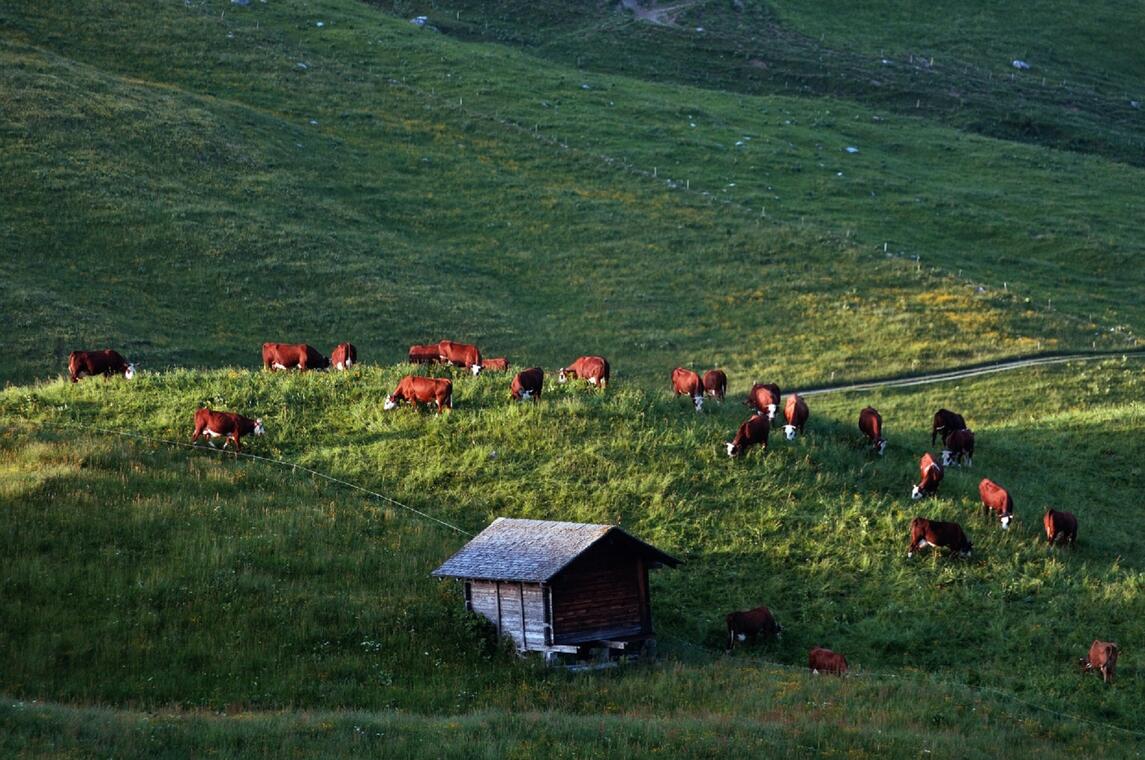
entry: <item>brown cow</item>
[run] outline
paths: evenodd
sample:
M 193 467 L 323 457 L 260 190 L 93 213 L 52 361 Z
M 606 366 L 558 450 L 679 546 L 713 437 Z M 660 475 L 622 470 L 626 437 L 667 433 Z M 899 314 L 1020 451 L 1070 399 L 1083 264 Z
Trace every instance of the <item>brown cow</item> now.
M 803 398 L 796 393 L 792 393 L 788 398 L 784 410 L 786 423 L 783 427 L 787 441 L 793 441 L 796 437 L 797 432 L 802 433 L 809 415 L 809 409 Z
M 400 401 L 406 401 L 415 407 L 419 404 L 436 403 L 437 407 L 436 413 L 440 414 L 444 408 L 452 410 L 452 381 L 447 378 L 433 378 L 414 375 L 406 375 L 400 381 L 394 393 L 387 397 L 383 408 L 388 411 L 394 409 Z
M 195 426 L 191 442 L 196 442 L 201 436 L 206 435 L 208 444 L 214 448 L 213 438 L 224 437 L 223 449 L 225 449 L 227 440 L 233 440 L 236 454 L 241 451 L 240 436 L 252 434 L 258 436 L 263 435 L 265 431 L 261 419 L 251 419 L 236 413 L 228 412 L 217 412 L 207 408 L 200 408 L 195 412 L 194 421 Z
M 847 671 L 848 665 L 845 656 L 822 647 L 816 646 L 809 651 L 809 669 L 812 674 L 827 673 L 843 676 Z
M 696 412 L 702 411 L 704 396 L 704 385 L 700 376 L 693 371 L 679 366 L 672 370 L 671 377 L 673 389 L 676 395 L 688 394 L 690 396 Z
M 756 410 L 756 414 L 766 414 L 769 421 L 774 419 L 781 397 L 779 387 L 773 383 L 764 384 L 756 383 L 752 388 L 745 402 L 748 406 Z
M 765 638 L 782 638 L 782 627 L 775 620 L 770 610 L 765 605 L 748 611 L 734 611 L 725 616 L 728 638 L 727 652 L 731 652 L 736 641 L 744 642 L 749 640 L 753 642 L 761 635 Z
M 1001 521 L 1002 528 L 1007 529 L 1013 518 L 1013 499 L 1005 488 L 989 479 L 983 478 L 979 484 L 979 494 L 985 509 L 990 510 L 997 514 Z
M 431 365 L 441 363 L 441 359 L 438 344 L 416 344 L 410 346 L 408 353 L 408 362 L 411 364 L 422 364 Z
M 944 447 L 942 451 L 942 460 L 943 466 L 947 466 L 964 461 L 967 466 L 972 466 L 972 459 L 974 451 L 975 440 L 974 433 L 968 429 L 961 429 L 947 434 L 944 439 Z
M 572 364 L 559 370 L 558 381 L 563 384 L 569 379 L 583 379 L 589 383 L 602 389 L 606 388 L 610 377 L 610 367 L 608 361 L 602 357 L 589 355 L 580 357 Z
M 268 342 L 262 345 L 262 357 L 264 369 L 271 370 L 285 370 L 297 367 L 300 371 L 328 368 L 330 364 L 329 360 L 315 349 L 307 344 L 285 344 Z
M 911 497 L 915 500 L 928 496 L 932 496 L 936 494 L 939 485 L 943 478 L 944 472 L 942 466 L 936 462 L 930 453 L 926 451 L 920 460 L 920 482 L 913 487 Z
M 506 357 L 496 357 L 494 358 L 485 358 L 482 366 L 482 370 L 488 372 L 502 372 L 507 371 L 510 365 Z
M 932 446 L 934 445 L 937 435 L 941 434 L 942 439 L 945 440 L 946 436 L 955 431 L 966 429 L 966 425 L 964 419 L 961 415 L 941 407 L 935 414 L 932 423 Z
M 1067 543 L 1072 547 L 1076 545 L 1078 529 L 1078 521 L 1073 513 L 1062 511 L 1057 511 L 1051 508 L 1044 515 L 1043 522 L 1048 542 L 1051 546 L 1056 543 Z
M 928 546 L 949 548 L 952 554 L 956 551 L 960 552 L 962 556 L 970 556 L 972 549 L 972 545 L 958 523 L 935 521 L 915 516 L 911 523 L 911 537 L 908 549 L 908 558 L 912 557 L 915 550 L 920 550 Z
M 121 354 L 114 350 L 105 349 L 96 351 L 74 351 L 69 354 L 68 368 L 71 382 L 76 383 L 80 377 L 88 376 L 103 375 L 107 377 L 117 374 L 121 374 L 130 381 L 135 375 L 136 367 L 135 363 L 128 363 Z
M 534 367 L 517 372 L 511 383 L 511 398 L 518 401 L 531 399 L 535 401 L 540 398 L 543 388 L 544 374 L 541 368 Z
M 767 448 L 770 423 L 765 415 L 754 415 L 740 425 L 733 440 L 725 443 L 728 456 L 735 457 L 742 454 L 753 445 L 760 445 L 763 450 Z
M 883 429 L 881 414 L 872 407 L 868 406 L 861 410 L 858 422 L 858 426 L 861 432 L 869 438 L 872 444 L 872 448 L 880 455 L 884 454 L 887 442 L 882 433 Z
M 438 343 L 439 359 L 444 364 L 465 367 L 475 376 L 479 374 L 483 368 L 481 354 L 476 345 L 456 342 L 448 340 L 443 340 Z
M 1105 683 L 1112 683 L 1114 679 L 1119 649 L 1118 645 L 1113 642 L 1103 641 L 1095 639 L 1092 643 L 1087 657 L 1081 659 L 1080 663 L 1086 672 L 1097 669 L 1101 674 Z
M 703 378 L 703 383 L 705 395 L 710 395 L 717 399 L 722 403 L 725 399 L 727 384 L 727 378 L 725 372 L 719 369 L 711 369 L 704 373 Z
M 330 364 L 337 370 L 349 370 L 357 361 L 357 356 L 356 347 L 351 343 L 347 342 L 339 343 L 332 352 L 330 359 Z

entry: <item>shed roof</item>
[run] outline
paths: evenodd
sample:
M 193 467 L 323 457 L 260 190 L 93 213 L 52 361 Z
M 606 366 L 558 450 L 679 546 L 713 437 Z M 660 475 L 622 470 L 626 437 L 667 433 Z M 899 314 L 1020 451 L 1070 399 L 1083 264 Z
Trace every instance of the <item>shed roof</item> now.
M 431 574 L 437 577 L 452 577 L 523 582 L 547 582 L 585 551 L 607 536 L 630 545 L 633 552 L 641 554 L 655 562 L 675 567 L 679 560 L 632 536 L 617 526 L 499 517 Z

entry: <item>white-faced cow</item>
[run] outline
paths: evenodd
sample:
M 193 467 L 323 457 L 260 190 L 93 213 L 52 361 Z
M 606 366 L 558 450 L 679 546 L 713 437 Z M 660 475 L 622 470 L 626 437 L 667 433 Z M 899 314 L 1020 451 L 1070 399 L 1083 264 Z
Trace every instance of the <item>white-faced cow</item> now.
M 754 445 L 759 445 L 763 450 L 767 448 L 770 423 L 765 415 L 754 415 L 740 425 L 736 434 L 732 441 L 725 443 L 728 456 L 733 457 L 740 456 L 749 448 Z
M 394 409 L 401 401 L 405 401 L 415 407 L 420 404 L 436 403 L 436 413 L 440 414 L 444 408 L 452 410 L 452 381 L 447 378 L 433 378 L 414 375 L 407 375 L 401 379 L 394 393 L 387 397 L 383 408 L 388 411 Z
M 847 672 L 848 666 L 845 656 L 822 647 L 816 646 L 809 651 L 809 669 L 812 674 L 828 673 L 842 676 Z
M 676 367 L 671 374 L 671 379 L 674 393 L 678 396 L 686 394 L 690 396 L 696 412 L 702 411 L 704 397 L 704 384 L 699 374 L 686 368 Z
M 264 369 L 271 370 L 288 370 L 297 367 L 300 371 L 310 370 L 325 369 L 330 366 L 329 360 L 315 349 L 307 344 L 286 344 L 269 342 L 262 345 L 262 357 Z
M 731 652 L 736 642 L 753 642 L 759 637 L 778 639 L 782 634 L 782 627 L 775 620 L 770 610 L 765 605 L 748 611 L 737 611 L 729 613 L 725 618 L 727 630 L 728 640 L 726 651 Z
M 858 426 L 861 432 L 871 441 L 872 447 L 879 455 L 884 455 L 887 441 L 883 436 L 883 423 L 882 418 L 878 411 L 872 407 L 868 406 L 860 411 Z
M 934 444 L 937 436 L 941 435 L 943 440 L 952 432 L 967 428 L 963 416 L 941 407 L 934 415 L 932 425 L 932 447 Z
M 68 368 L 71 382 L 78 382 L 79 378 L 87 376 L 103 375 L 107 377 L 121 373 L 128 381 L 134 377 L 136 370 L 136 364 L 127 362 L 116 350 L 107 349 L 94 351 L 74 351 L 69 354 Z
M 589 355 L 580 357 L 570 365 L 559 370 L 558 381 L 563 384 L 570 379 L 582 379 L 589 383 L 602 389 L 606 388 L 610 378 L 610 367 L 608 361 L 600 356 Z
M 543 390 L 544 374 L 541 368 L 534 367 L 523 370 L 517 373 L 511 382 L 511 398 L 518 401 L 531 399 L 535 401 L 539 399 Z
M 787 423 L 783 426 L 787 441 L 793 441 L 796 437 L 797 432 L 802 433 L 809 416 L 809 408 L 803 398 L 797 393 L 792 393 L 787 399 L 784 410 L 784 416 Z
M 908 549 L 908 558 L 913 556 L 914 551 L 923 549 L 929 546 L 937 548 L 944 547 L 949 548 L 952 555 L 956 550 L 963 556 L 970 556 L 972 549 L 972 545 L 958 523 L 929 520 L 921 517 L 915 517 L 911 523 L 911 537 Z
M 262 436 L 265 431 L 261 419 L 253 419 L 231 412 L 217 412 L 207 408 L 200 408 L 194 414 L 194 431 L 191 442 L 196 442 L 200 437 L 205 435 L 210 446 L 214 447 L 213 439 L 217 437 L 224 438 L 222 449 L 225 449 L 228 440 L 233 441 L 236 454 L 241 451 L 240 437 L 248 435 Z
M 725 399 L 727 384 L 727 377 L 725 371 L 718 369 L 711 369 L 704 373 L 702 380 L 704 388 L 705 395 L 712 396 L 722 403 Z
M 332 352 L 330 358 L 330 363 L 333 368 L 337 370 L 349 370 L 357 361 L 357 353 L 356 348 L 352 343 L 344 342 L 337 345 Z
M 915 500 L 935 495 L 944 475 L 943 466 L 936 462 L 930 453 L 926 452 L 920 459 L 920 482 L 913 487 L 911 497 Z
M 1008 529 L 1009 525 L 1013 518 L 1013 499 L 1005 488 L 989 479 L 983 478 L 979 484 L 979 492 L 981 500 L 985 509 L 993 512 L 1000 518 L 1002 529 Z
M 476 345 L 456 342 L 448 340 L 443 340 L 438 343 L 440 361 L 444 364 L 463 367 L 467 369 L 475 376 L 479 374 L 483 368 L 481 354 Z
M 781 399 L 779 387 L 773 383 L 755 383 L 752 388 L 745 402 L 748 406 L 756 410 L 756 414 L 766 414 L 769 421 L 773 421 Z
M 1119 649 L 1118 645 L 1114 642 L 1095 640 L 1092 643 L 1087 657 L 1081 659 L 1080 663 L 1086 673 L 1095 670 L 1100 672 L 1105 683 L 1112 683 L 1114 679 Z
M 408 362 L 411 364 L 422 364 L 429 365 L 438 364 L 442 361 L 440 356 L 438 344 L 417 344 L 409 346 L 408 355 Z
M 944 439 L 944 447 L 942 451 L 942 460 L 943 466 L 949 466 L 956 463 L 960 464 L 964 462 L 968 466 L 972 466 L 972 459 L 974 451 L 975 439 L 973 431 L 965 428 L 948 433 Z
M 482 371 L 489 372 L 504 372 L 508 370 L 510 365 L 506 357 L 496 357 L 494 358 L 484 358 L 482 366 Z
M 1044 514 L 1043 523 L 1049 545 L 1065 543 L 1072 547 L 1076 545 L 1078 526 L 1077 518 L 1072 513 L 1064 511 L 1058 511 L 1051 508 Z

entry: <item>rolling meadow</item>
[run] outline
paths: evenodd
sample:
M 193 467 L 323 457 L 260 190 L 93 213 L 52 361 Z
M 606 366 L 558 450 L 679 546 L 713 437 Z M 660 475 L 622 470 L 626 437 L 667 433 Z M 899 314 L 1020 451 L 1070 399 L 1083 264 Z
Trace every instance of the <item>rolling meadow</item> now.
M 1005 12 L 973 2 L 953 21 L 909 4 L 694 3 L 652 24 L 608 3 L 570 13 L 563 3 L 377 3 L 337 0 L 14 3 L 0 5 L 0 318 L 6 351 L 0 407 L 0 753 L 9 756 L 586 757 L 769 755 L 1133 757 L 1145 747 L 1138 643 L 1145 638 L 1145 519 L 1141 515 L 1145 379 L 1137 336 L 1145 326 L 1138 193 L 1141 177 L 1140 59 L 1118 64 L 1142 29 L 1119 3 L 1099 3 L 1084 17 L 1053 1 Z M 659 657 L 607 670 L 575 673 L 518 656 L 464 609 L 460 585 L 428 574 L 498 515 L 615 524 L 685 562 L 651 575 Z M 1100 350 L 1101 357 L 922 386 L 813 394 L 807 434 L 730 460 L 722 447 L 749 413 L 741 400 L 754 381 L 777 382 L 784 392 L 1044 353 Z M 403 374 L 406 348 L 449 336 L 547 373 L 539 402 L 511 404 L 508 374 L 454 372 L 453 412 L 381 408 Z M 973 467 L 950 467 L 936 499 L 910 502 L 935 408 L 958 409 L 978 436 Z M 342 374 L 261 372 L 257 348 L 266 340 L 357 344 L 364 364 Z M 268 434 L 244 440 L 244 458 L 189 444 L 194 409 L 207 405 L 263 418 Z M 960 521 L 975 546 L 971 558 L 905 554 L 911 517 Z M 783 639 L 725 653 L 724 614 L 766 603 L 784 627 Z M 66 381 L 67 352 L 110 345 L 141 364 L 139 377 Z M 727 369 L 730 395 L 696 414 L 667 381 L 673 366 Z M 589 352 L 610 357 L 614 380 L 606 392 L 556 381 L 556 369 Z M 1007 532 L 980 510 L 976 484 L 988 476 L 1015 495 L 1017 520 Z M 1094 637 L 1120 642 L 1122 657 L 1112 686 L 1076 667 Z M 1047 549 L 1040 516 L 1050 506 L 1075 512 L 1082 524 L 1076 549 Z M 844 679 L 809 677 L 805 653 L 817 643 L 845 653 L 854 671 Z M 881 458 L 864 446 L 855 419 L 867 403 L 882 411 L 889 445 Z

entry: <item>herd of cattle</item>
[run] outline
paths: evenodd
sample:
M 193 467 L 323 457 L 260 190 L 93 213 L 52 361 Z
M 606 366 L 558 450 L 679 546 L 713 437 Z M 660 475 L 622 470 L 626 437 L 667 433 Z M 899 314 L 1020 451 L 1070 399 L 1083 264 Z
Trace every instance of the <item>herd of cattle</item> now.
M 927 450 L 920 459 L 920 480 L 912 489 L 912 500 L 936 495 L 947 467 L 972 463 L 975 439 L 961 414 L 940 408 L 932 419 L 931 445 L 940 435 L 944 445 L 938 462 Z M 339 343 L 328 358 L 307 344 L 264 343 L 261 351 L 264 370 L 349 370 L 359 359 L 352 343 Z M 754 445 L 766 450 L 771 427 L 782 399 L 778 385 L 755 383 L 744 402 L 753 412 L 725 445 L 728 457 L 739 457 Z M 410 364 L 460 366 L 476 375 L 483 371 L 507 371 L 510 363 L 503 357 L 483 359 L 476 345 L 443 340 L 435 344 L 411 345 L 407 356 Z M 950 553 L 969 557 L 973 546 L 959 523 L 916 517 L 911 520 L 907 558 L 927 547 L 950 549 Z M 202 408 L 195 412 L 192 443 L 204 435 L 211 446 L 215 437 L 234 442 L 235 452 L 240 452 L 242 436 L 264 434 L 263 420 Z M 452 379 L 407 374 L 383 403 L 387 411 L 404 401 L 411 405 L 434 404 L 438 413 L 452 408 Z M 689 396 L 697 413 L 708 396 L 724 402 L 727 388 L 727 373 L 716 368 L 701 375 L 679 366 L 670 373 L 674 394 Z M 69 356 L 69 377 L 73 383 L 88 375 L 134 377 L 137 368 L 114 349 L 97 351 L 73 351 Z M 782 629 L 766 605 L 754 609 L 729 613 L 725 618 L 729 653 L 736 642 L 781 636 Z M 560 384 L 578 378 L 602 390 L 607 388 L 610 376 L 609 362 L 601 356 L 583 356 L 557 373 Z M 1014 516 L 1014 502 L 1007 489 L 985 477 L 978 484 L 983 510 L 994 513 L 1007 530 Z M 1075 545 L 1079 523 L 1072 513 L 1050 509 L 1042 516 L 1047 543 Z M 1114 676 L 1119 647 L 1113 642 L 1094 640 L 1087 656 L 1080 661 L 1085 670 L 1098 670 L 1108 684 Z M 510 397 L 517 401 L 540 399 L 545 375 L 539 366 L 517 371 L 510 384 Z M 869 405 L 859 412 L 858 427 L 875 454 L 884 455 L 887 446 L 881 414 Z M 798 393 L 791 393 L 784 407 L 784 434 L 789 442 L 805 430 L 810 408 Z M 845 656 L 816 645 L 809 653 L 810 671 L 843 675 L 849 669 Z

